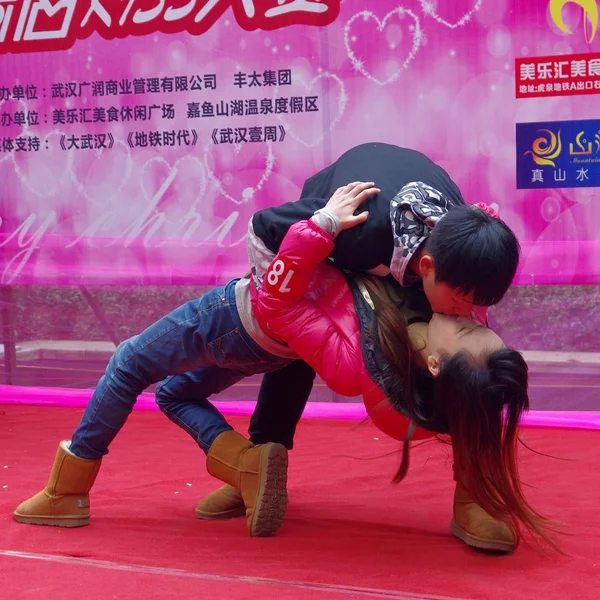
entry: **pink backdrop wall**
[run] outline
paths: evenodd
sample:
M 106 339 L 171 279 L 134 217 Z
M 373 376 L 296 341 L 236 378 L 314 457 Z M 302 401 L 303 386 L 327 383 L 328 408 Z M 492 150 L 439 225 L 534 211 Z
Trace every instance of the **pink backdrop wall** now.
M 0 402 L 83 406 L 106 361 L 86 359 L 99 339 L 121 340 L 124 317 L 116 318 L 120 303 L 104 293 L 104 309 L 85 285 L 104 284 L 132 290 L 136 327 L 146 311 L 163 309 L 139 292 L 141 286 L 201 285 L 223 282 L 247 271 L 245 237 L 248 220 L 256 210 L 298 198 L 303 181 L 355 144 L 376 140 L 416 148 L 442 164 L 458 183 L 468 201 L 493 204 L 522 240 L 523 258 L 517 285 L 600 283 L 599 188 L 516 189 L 516 123 L 593 119 L 599 115 L 600 43 L 597 0 L 376 0 L 59 0 L 51 3 L 35 0 L 0 2 L 0 305 L 4 343 L 16 332 L 24 341 L 13 357 L 4 354 L 5 386 L 0 386 Z M 531 425 L 599 427 L 599 414 L 548 410 L 528 416 Z M 310 405 L 306 415 L 362 419 L 363 405 L 320 402 Z M 92 310 L 102 331 L 76 335 L 78 316 Z M 50 360 L 25 358 L 40 339 L 40 355 L 59 352 L 52 340 L 68 340 L 69 350 Z M 229 413 L 249 413 L 253 399 L 228 401 L 222 407 Z M 58 286 L 64 294 L 40 294 L 40 286 Z M 155 408 L 150 396 L 142 397 L 139 408 Z M 600 157 L 588 165 L 597 169 Z
M 133 2 L 61 0 L 62 10 L 50 18 L 44 14 L 43 3 L 17 0 L 12 16 L 1 7 L 0 61 L 0 125 L 1 235 L 0 272 L 2 283 L 46 284 L 101 283 L 205 283 L 238 275 L 246 271 L 245 234 L 248 218 L 258 209 L 298 198 L 302 181 L 355 143 L 378 140 L 417 148 L 441 163 L 458 182 L 467 200 L 494 203 L 523 241 L 524 257 L 517 283 L 600 283 L 599 206 L 597 189 L 516 190 L 515 122 L 593 118 L 599 114 L 596 94 L 515 99 L 515 58 L 600 52 L 600 36 L 590 39 L 594 22 L 584 25 L 582 5 L 592 11 L 595 0 L 566 1 L 562 14 L 570 34 L 560 30 L 551 17 L 548 0 L 416 0 L 364 2 L 357 0 L 243 0 L 220 1 L 138 0 Z M 197 117 L 203 103 L 254 101 L 299 98 L 306 110 L 306 96 L 316 96 L 317 111 L 273 114 Z M 276 141 L 214 144 L 226 128 L 275 128 Z M 136 79 L 145 93 L 106 95 L 113 82 Z M 264 85 L 264 70 L 290 72 L 291 85 Z M 254 85 L 235 86 L 235 73 L 260 74 Z M 172 131 L 166 146 L 142 146 L 160 138 Z M 37 10 L 17 28 L 24 6 Z M 171 91 L 168 86 L 186 79 L 188 90 Z M 215 75 L 215 89 L 204 89 L 207 75 Z M 150 92 L 152 78 L 160 78 L 158 91 Z M 10 98 L 16 86 L 30 93 Z M 105 96 L 96 95 L 102 82 Z

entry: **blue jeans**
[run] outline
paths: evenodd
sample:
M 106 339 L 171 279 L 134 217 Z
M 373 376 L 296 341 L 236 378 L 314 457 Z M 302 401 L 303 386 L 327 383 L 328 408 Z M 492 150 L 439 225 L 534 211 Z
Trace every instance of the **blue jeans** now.
M 72 438 L 70 449 L 77 456 L 88 459 L 97 459 L 107 454 L 109 445 L 124 425 L 139 395 L 152 384 L 161 382 L 156 391 L 156 398 L 160 408 L 171 420 L 190 434 L 206 453 L 218 435 L 232 428 L 221 414 L 207 399 L 212 394 L 219 393 L 247 376 L 277 370 L 289 364 L 289 360 L 273 356 L 255 343 L 242 326 L 235 302 L 235 280 L 223 287 L 214 288 L 201 297 L 186 303 L 152 325 L 142 333 L 129 339 L 119 345 L 96 389 Z

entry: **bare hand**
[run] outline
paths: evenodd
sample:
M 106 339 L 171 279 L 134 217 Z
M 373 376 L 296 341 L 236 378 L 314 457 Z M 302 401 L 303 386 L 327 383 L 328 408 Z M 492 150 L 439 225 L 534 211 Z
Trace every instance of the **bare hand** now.
M 342 231 L 356 226 L 366 221 L 368 217 L 368 210 L 355 216 L 354 213 L 358 208 L 366 199 L 379 193 L 381 190 L 375 187 L 373 182 L 354 182 L 342 187 L 338 188 L 328 202 L 325 208 L 340 220 Z

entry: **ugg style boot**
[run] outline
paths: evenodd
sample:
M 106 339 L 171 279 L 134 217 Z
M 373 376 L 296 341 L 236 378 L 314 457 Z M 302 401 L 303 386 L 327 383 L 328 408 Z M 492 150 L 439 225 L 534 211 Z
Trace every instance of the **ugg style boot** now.
M 287 505 L 287 475 L 288 457 L 286 448 L 282 445 L 273 443 L 255 446 L 241 435 L 234 431 L 226 431 L 218 436 L 211 446 L 207 458 L 207 470 L 213 476 L 235 488 L 240 492 L 245 506 L 248 531 L 251 537 L 269 537 L 274 535 L 283 522 Z
M 200 501 L 195 510 L 196 516 L 202 520 L 214 520 L 227 519 L 244 516 L 246 512 L 246 508 L 241 493 L 235 488 L 229 485 L 224 485 L 208 495 Z
M 80 527 L 90 524 L 90 509 L 89 492 L 93 485 L 98 473 L 102 460 L 88 460 L 77 457 L 68 450 L 69 442 L 64 440 L 59 445 L 47 486 L 36 495 L 20 504 L 14 512 L 14 517 L 16 521 L 27 524 L 67 527 Z
M 513 533 L 506 523 L 495 519 L 490 515 L 470 497 L 468 491 L 461 483 L 457 482 L 454 498 L 454 516 L 450 525 L 450 532 L 456 537 L 475 549 L 507 553 L 514 551 L 516 543 Z
M 479 550 L 491 551 L 501 553 L 509 553 L 515 550 L 517 544 L 513 533 L 507 524 L 492 517 L 471 497 L 468 490 L 458 477 L 455 469 L 454 478 L 456 485 L 454 499 L 453 517 L 450 524 L 450 533 L 472 548 Z

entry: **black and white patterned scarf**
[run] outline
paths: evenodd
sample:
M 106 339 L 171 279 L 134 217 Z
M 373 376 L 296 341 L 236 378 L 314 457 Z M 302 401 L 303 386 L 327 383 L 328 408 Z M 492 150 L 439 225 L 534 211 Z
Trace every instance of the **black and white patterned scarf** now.
M 407 271 L 408 264 L 412 258 L 437 224 L 449 211 L 451 204 L 441 192 L 421 182 L 411 182 L 403 187 L 400 191 L 392 200 L 390 206 L 391 221 L 394 240 L 394 249 L 390 269 L 391 273 L 395 279 L 403 285 L 410 285 L 420 278 L 409 275 Z

